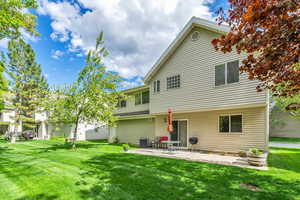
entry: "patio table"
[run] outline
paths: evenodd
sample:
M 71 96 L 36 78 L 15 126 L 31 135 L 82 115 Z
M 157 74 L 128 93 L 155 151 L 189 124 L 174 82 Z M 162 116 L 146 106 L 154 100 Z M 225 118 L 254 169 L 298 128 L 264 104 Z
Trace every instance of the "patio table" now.
M 182 142 L 178 141 L 162 141 L 162 143 L 166 144 L 169 151 L 171 151 L 175 150 L 174 145 L 174 144 L 178 144 L 178 145 Z

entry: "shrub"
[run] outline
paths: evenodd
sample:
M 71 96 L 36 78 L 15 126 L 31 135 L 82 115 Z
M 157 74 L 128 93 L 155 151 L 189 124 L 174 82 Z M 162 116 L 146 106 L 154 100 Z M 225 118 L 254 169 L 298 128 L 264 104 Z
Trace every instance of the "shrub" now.
M 241 157 L 247 157 L 247 152 L 243 150 L 242 150 L 240 151 L 239 151 L 238 155 Z
M 260 150 L 255 148 L 253 148 L 249 149 L 249 151 L 250 153 L 255 155 L 259 155 L 263 154 L 263 151 Z

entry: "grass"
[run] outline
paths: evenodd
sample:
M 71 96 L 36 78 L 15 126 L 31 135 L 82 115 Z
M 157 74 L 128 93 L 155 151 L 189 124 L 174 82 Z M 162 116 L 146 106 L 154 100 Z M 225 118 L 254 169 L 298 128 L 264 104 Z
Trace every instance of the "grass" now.
M 13 145 L 2 142 L 0 144 L 0 200 L 78 200 L 82 199 L 91 200 L 146 200 L 150 199 L 161 200 L 192 200 L 196 199 L 219 200 L 233 200 L 246 199 L 257 200 L 276 199 L 285 200 L 300 199 L 300 149 L 272 148 L 269 159 L 270 171 L 259 171 L 234 167 L 203 163 L 123 153 L 121 145 L 110 145 L 102 141 L 98 142 L 83 142 L 79 144 L 77 150 L 73 150 L 59 141 L 41 141 L 21 142 Z M 260 190 L 252 191 L 240 186 L 242 184 L 250 184 L 260 188 Z
M 270 138 L 271 143 L 272 142 L 285 143 L 291 144 L 289 143 L 296 144 L 300 144 L 300 138 L 283 138 L 277 137 L 274 137 Z

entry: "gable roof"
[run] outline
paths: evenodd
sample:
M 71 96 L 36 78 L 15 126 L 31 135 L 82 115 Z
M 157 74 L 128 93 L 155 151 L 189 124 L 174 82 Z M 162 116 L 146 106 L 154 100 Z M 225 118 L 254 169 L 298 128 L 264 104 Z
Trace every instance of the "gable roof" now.
M 177 48 L 180 44 L 194 27 L 198 27 L 214 32 L 222 34 L 225 34 L 230 31 L 229 26 L 223 25 L 219 25 L 218 23 L 203 19 L 202 18 L 192 17 L 189 21 L 184 27 L 183 29 L 177 36 L 174 40 L 168 47 L 165 51 L 150 70 L 146 75 L 144 78 L 144 83 L 148 83 L 151 79 L 161 67 L 162 65 Z

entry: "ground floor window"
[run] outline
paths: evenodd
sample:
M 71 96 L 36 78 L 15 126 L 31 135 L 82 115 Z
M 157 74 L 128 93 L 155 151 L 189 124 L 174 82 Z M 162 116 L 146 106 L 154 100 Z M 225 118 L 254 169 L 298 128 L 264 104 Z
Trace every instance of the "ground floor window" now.
M 223 116 L 219 116 L 219 132 L 222 133 L 242 133 L 242 129 L 243 119 L 242 115 L 221 115 Z

